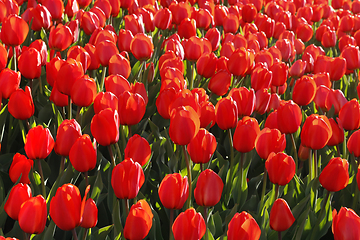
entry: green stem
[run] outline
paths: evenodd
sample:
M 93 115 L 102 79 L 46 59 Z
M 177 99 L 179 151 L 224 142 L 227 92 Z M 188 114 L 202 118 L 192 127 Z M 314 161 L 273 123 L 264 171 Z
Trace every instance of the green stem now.
M 189 69 L 191 72 L 190 76 L 189 83 L 190 84 L 189 89 L 192 90 L 194 85 L 194 76 L 195 66 L 196 62 L 192 62 L 191 64 L 191 68 Z
M 39 170 L 39 173 L 41 178 L 41 182 L 42 194 L 45 199 L 46 199 L 46 193 L 44 181 L 44 177 L 42 168 L 41 164 L 41 160 L 39 159 L 37 159 L 38 166 Z
M 239 165 L 238 170 L 240 185 L 240 189 L 239 194 L 242 194 L 243 180 L 243 168 L 245 153 L 242 153 L 241 151 L 240 156 L 240 161 Z M 241 208 L 240 203 L 241 198 L 239 197 L 238 196 L 238 200 L 239 208 L 240 206 Z
M 282 238 L 281 231 L 278 231 L 278 240 L 282 240 Z
M 205 233 L 205 240 L 208 240 L 209 239 L 208 232 L 208 207 L 204 207 L 204 217 L 206 229 L 205 227 L 206 230 Z
M 72 232 L 73 238 L 74 240 L 78 240 L 78 239 L 75 228 L 73 230 L 72 228 Z
M 175 239 L 174 238 L 172 231 L 172 227 L 174 219 L 174 209 L 170 209 L 170 215 L 169 222 L 170 226 L 169 233 L 169 239 L 171 240 Z
M 312 149 L 310 149 L 308 164 L 309 164 L 309 179 L 308 184 L 311 182 L 312 178 Z
M 260 203 L 259 208 L 260 206 L 259 211 L 261 213 L 263 207 L 265 195 L 267 180 L 267 170 L 264 166 L 263 182 L 262 191 Z
M 60 164 L 59 175 L 60 177 L 62 175 L 64 171 L 65 161 L 65 156 L 61 156 Z
M 39 84 L 39 86 L 40 94 L 43 95 L 42 82 L 40 77 L 38 78 Z
M 87 236 L 88 232 L 88 229 L 85 229 L 85 230 L 82 240 L 85 240 Z
M 87 170 L 84 174 L 85 176 L 85 183 L 87 187 L 89 184 L 88 176 L 88 172 Z
M 120 149 L 118 142 L 116 142 L 115 145 L 116 151 L 118 155 L 120 162 L 122 161 L 122 157 Z
M 116 165 L 115 160 L 111 146 L 112 145 L 108 145 L 108 149 L 111 159 L 111 163 L 113 169 Z
M 105 80 L 107 67 L 103 66 L 102 76 L 100 84 L 100 92 L 102 92 L 104 88 L 104 82 Z
M 126 214 L 125 219 L 126 219 L 129 213 L 129 199 L 124 199 L 125 207 Z
M 297 173 L 298 167 L 298 157 L 296 145 L 294 137 L 294 134 L 290 134 L 292 145 L 294 153 L 295 167 L 295 173 Z
M 15 45 L 13 48 L 13 59 L 14 67 L 14 71 L 17 72 L 17 63 L 16 54 Z
M 275 201 L 278 197 L 279 193 L 279 184 L 275 184 Z
M 70 97 L 68 99 L 68 119 L 72 119 L 72 101 Z
M 355 191 L 355 195 L 354 195 L 352 208 L 356 213 L 356 209 L 359 201 L 359 190 L 357 186 L 356 185 Z
M 187 202 L 187 208 L 190 208 L 191 206 L 192 190 L 192 184 L 191 186 L 192 181 L 192 177 L 191 173 L 190 162 L 187 154 L 186 147 L 185 145 L 181 146 L 183 147 L 183 153 L 185 158 L 187 169 L 188 180 L 189 186 L 189 196 Z
M 318 176 L 318 169 L 317 154 L 317 150 L 314 150 L 314 162 L 315 174 L 315 178 L 319 177 Z

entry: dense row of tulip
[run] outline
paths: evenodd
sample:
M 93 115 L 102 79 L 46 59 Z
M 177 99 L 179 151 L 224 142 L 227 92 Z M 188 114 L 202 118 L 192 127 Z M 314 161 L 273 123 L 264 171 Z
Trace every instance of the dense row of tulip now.
M 1 41 L 0 48 L 0 195 L 0 234 L 12 239 L 173 239 L 177 240 L 218 239 L 322 239 L 360 239 L 360 167 L 358 160 L 360 153 L 360 87 L 359 82 L 360 54 L 360 1 L 326 0 L 185 0 L 69 0 L 65 3 L 60 0 L 0 0 Z

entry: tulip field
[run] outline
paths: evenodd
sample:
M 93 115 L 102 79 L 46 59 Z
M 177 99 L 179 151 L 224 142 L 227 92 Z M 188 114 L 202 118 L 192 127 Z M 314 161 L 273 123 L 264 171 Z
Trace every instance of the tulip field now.
M 360 84 L 360 0 L 149 0 L 0 0 L 0 239 L 35 240 L 201 240 L 360 240 Z

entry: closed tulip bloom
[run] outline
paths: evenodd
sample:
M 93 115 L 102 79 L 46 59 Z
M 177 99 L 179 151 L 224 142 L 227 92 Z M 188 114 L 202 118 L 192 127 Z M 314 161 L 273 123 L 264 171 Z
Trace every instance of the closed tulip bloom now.
M 244 48 L 240 48 L 236 50 L 235 50 L 230 57 L 228 62 L 227 65 L 229 70 L 233 75 L 238 76 L 243 76 L 246 72 L 250 66 L 250 53 Z
M 43 196 L 39 195 L 31 198 L 22 204 L 19 213 L 19 224 L 21 229 L 25 232 L 31 234 L 38 234 L 42 233 L 45 228 L 47 217 L 47 207 L 46 202 Z
M 33 161 L 29 159 L 25 156 L 19 153 L 16 153 L 13 158 L 9 171 L 9 176 L 11 180 L 13 183 L 17 182 L 21 174 L 21 177 L 19 181 L 21 183 L 27 184 L 31 184 L 28 176 L 30 171 L 33 166 L 34 161 Z
M 124 228 L 124 237 L 129 240 L 133 240 L 144 239 L 148 234 L 152 226 L 153 214 L 151 209 L 149 205 L 144 199 L 140 200 L 135 204 L 131 206 L 129 213 L 126 219 L 126 222 Z
M 202 55 L 201 56 L 198 60 L 196 65 L 197 73 L 206 78 L 211 78 L 215 73 L 217 61 L 217 59 L 216 55 L 212 52 L 211 53 L 207 53 Z
M 57 51 L 62 51 L 66 49 L 71 45 L 73 38 L 73 34 L 71 30 L 68 26 L 63 25 L 60 23 L 56 27 L 51 27 L 49 37 L 49 47 Z
M 164 177 L 160 184 L 158 191 L 159 197 L 161 202 L 165 208 L 172 209 L 181 209 L 186 201 L 189 195 L 189 186 L 187 176 L 182 177 L 180 173 L 176 173 L 172 174 L 169 174 Z
M 224 70 L 220 70 L 222 71 L 219 71 L 213 75 L 208 83 L 208 87 L 211 92 L 219 96 L 223 96 L 224 95 L 228 92 L 231 82 L 231 75 L 228 71 Z
M 348 45 L 342 51 L 340 56 L 346 59 L 346 66 L 348 70 L 352 70 L 356 69 L 360 67 L 360 55 L 359 48 L 358 46 Z
M 295 164 L 294 159 L 286 154 L 281 152 L 277 153 L 276 154 L 272 152 L 268 157 L 265 163 L 265 166 L 268 172 L 269 178 L 272 183 L 284 186 L 290 182 L 295 174 Z
M 71 94 L 72 88 L 75 82 L 80 78 L 84 76 L 84 71 L 81 63 L 71 58 L 68 59 L 62 64 L 58 72 L 56 82 L 55 81 L 58 90 L 62 93 L 66 95 L 71 96 Z
M 207 102 L 202 102 L 200 105 L 200 109 L 201 113 L 200 118 L 200 127 L 203 128 L 210 126 L 210 128 L 214 126 L 216 121 L 215 116 L 215 109 L 214 105 L 210 102 L 205 101 Z
M 31 93 L 31 90 L 29 86 L 25 86 L 25 91 L 21 89 L 18 89 L 12 93 L 9 99 L 8 106 L 8 110 L 9 112 L 14 118 L 22 120 L 28 119 L 33 115 L 35 111 L 35 107 L 33 101 Z
M 314 98 L 316 93 L 316 85 L 314 81 L 311 77 L 306 76 L 302 76 L 299 80 L 296 81 L 293 91 L 293 101 L 300 106 L 304 106 L 309 104 Z
M 79 189 L 75 185 L 71 184 L 65 184 L 58 188 L 55 195 L 51 200 L 50 205 L 50 215 L 55 224 L 61 229 L 65 231 L 71 230 L 80 225 L 81 217 L 81 203 L 82 201 Z
M 144 98 L 139 94 L 138 93 L 134 93 L 127 91 L 124 92 L 124 93 L 119 96 L 119 102 L 118 106 L 120 115 L 120 124 L 123 125 L 134 125 L 140 122 L 144 115 L 146 110 L 146 106 Z
M 275 63 L 268 69 L 271 71 L 272 71 L 274 78 L 273 76 L 272 83 L 270 83 L 274 86 L 280 86 L 284 85 L 287 79 L 288 71 L 288 66 L 283 62 L 277 62 L 279 63 Z
M 281 198 L 278 198 L 274 203 L 271 209 L 270 216 L 270 228 L 276 231 L 281 232 L 286 230 L 291 227 L 295 220 L 295 219 L 290 209 L 290 208 L 285 200 Z
M 81 222 L 80 227 L 87 228 L 91 228 L 95 227 L 98 221 L 98 209 L 94 200 L 90 198 L 86 200 Z
M 359 157 L 360 155 L 360 148 L 358 147 L 360 143 L 360 130 L 357 130 L 351 134 L 347 143 L 347 147 L 350 153 L 353 154 L 354 154 L 355 157 Z
M 220 32 L 217 28 L 213 27 L 215 28 L 211 28 L 206 32 L 205 37 L 206 38 L 209 40 L 212 46 L 212 51 L 216 51 L 218 48 L 220 44 Z
M 109 75 L 114 75 L 118 74 L 123 76 L 123 77 L 127 78 L 130 76 L 131 70 L 131 66 L 129 60 L 121 55 L 122 54 L 116 54 L 112 56 L 109 61 Z
M 152 42 L 152 38 L 142 33 L 137 33 L 132 40 L 130 45 L 130 49 L 136 59 L 140 61 L 144 61 L 148 60 L 152 56 L 154 49 L 153 43 Z
M 162 30 L 165 30 L 169 28 L 172 22 L 172 15 L 171 11 L 167 8 L 163 8 L 156 12 L 156 13 L 154 16 L 154 23 L 156 27 Z
M 197 36 L 193 36 L 188 39 L 183 41 L 182 44 L 182 45 L 184 49 L 185 58 L 190 61 L 196 61 L 201 57 L 204 52 L 204 45 L 200 38 L 197 37 Z
M 34 48 L 29 48 L 22 52 L 22 53 L 18 59 L 18 66 L 20 71 L 22 75 L 23 76 L 29 79 L 35 79 L 40 77 L 41 73 L 41 56 L 38 50 Z
M 54 84 L 49 100 L 53 102 L 56 106 L 61 107 L 67 106 L 69 102 L 69 96 L 61 93 L 59 91 L 57 88 L 56 84 Z
M 111 184 L 113 188 L 115 194 L 117 198 L 122 199 L 131 199 L 136 197 L 140 189 L 143 184 L 145 179 L 143 171 L 140 164 L 136 162 L 134 162 L 131 158 L 127 158 L 116 166 L 112 171 Z
M 184 106 L 175 108 L 171 111 L 170 120 L 169 135 L 171 139 L 175 144 L 182 145 L 186 145 L 190 143 L 192 139 L 196 136 L 200 128 L 200 121 L 199 116 L 193 108 L 189 106 Z M 184 128 L 187 131 L 183 131 Z
M 197 23 L 195 19 L 186 18 L 181 21 L 181 22 L 178 26 L 178 31 L 177 31 L 180 37 L 181 38 L 188 39 L 192 37 L 196 37 L 196 33 Z
M 334 146 L 339 144 L 343 142 L 344 140 L 344 130 L 338 118 L 337 119 L 338 123 L 332 118 L 329 119 L 329 120 L 332 130 L 332 135 L 327 144 L 329 146 Z
M 20 72 L 16 72 L 10 69 L 6 68 L 0 72 L 0 91 L 3 99 L 9 99 L 12 93 L 18 89 L 20 84 L 21 76 Z
M 131 52 L 130 46 L 133 38 L 134 38 L 134 36 L 131 32 L 131 31 L 123 29 L 120 29 L 118 37 L 118 45 L 119 51 L 122 51 Z
M 342 91 L 338 89 L 334 90 L 335 89 L 330 89 L 329 93 L 328 93 L 325 101 L 325 105 L 327 109 L 331 109 L 331 107 L 334 107 L 334 114 L 338 114 L 340 110 L 343 106 L 345 104 L 348 102 Z
M 194 196 L 197 204 L 201 206 L 209 207 L 214 206 L 219 202 L 221 197 L 224 184 L 220 176 L 210 169 L 206 169 L 206 170 L 201 172 L 198 178 L 197 182 L 196 187 L 194 190 Z
M 105 87 L 106 91 L 111 92 L 118 98 L 122 94 L 126 91 L 130 91 L 131 89 L 131 88 L 130 84 L 126 78 L 121 75 L 117 75 L 111 75 L 105 78 Z
M 77 139 L 74 143 L 70 150 L 69 155 L 69 159 L 72 165 L 75 169 L 76 170 L 80 172 L 86 172 L 91 170 L 95 168 L 97 160 L 96 143 L 95 141 L 95 146 L 93 146 L 93 144 L 91 140 L 89 135 L 85 134 L 84 135 Z
M 233 140 L 233 145 L 236 150 L 243 153 L 250 152 L 255 146 L 255 141 L 260 131 L 259 125 L 256 119 L 246 116 L 245 115 L 238 123 L 234 133 Z
M 93 106 L 95 114 L 99 113 L 102 109 L 103 110 L 107 108 L 111 108 L 113 111 L 117 110 L 118 112 L 118 98 L 111 92 L 99 92 L 97 96 L 95 97 Z
M 320 174 L 319 179 L 319 181 L 323 187 L 327 190 L 332 192 L 336 192 L 341 190 L 345 188 L 348 184 L 349 180 L 349 171 L 348 173 L 349 164 L 347 160 L 339 157 L 335 157 L 337 158 L 332 158 Z
M 209 162 L 210 159 L 214 152 L 215 152 L 217 145 L 216 139 L 214 135 L 203 128 L 201 128 L 197 134 L 191 141 L 187 146 L 187 150 L 191 158 L 191 160 L 195 163 L 205 163 Z
M 149 144 L 147 140 L 139 135 L 135 133 L 128 141 L 126 147 L 124 151 L 125 154 L 125 158 L 131 158 L 134 162 L 138 162 L 141 166 L 144 166 L 149 160 L 151 156 L 151 149 Z M 141 149 L 141 151 L 138 150 Z
M 238 120 L 238 112 L 236 104 L 232 97 L 226 97 L 218 101 L 215 107 L 215 111 L 216 121 L 217 125 L 223 130 L 225 130 L 236 127 Z
M 268 89 L 263 88 L 257 91 L 256 90 L 255 96 L 256 100 L 255 105 L 255 111 L 262 115 L 263 114 L 268 110 L 269 102 L 270 104 L 271 95 L 268 91 Z
M 84 76 L 75 81 L 71 90 L 70 95 L 71 99 L 75 105 L 79 106 L 80 107 L 86 107 L 90 106 L 93 102 L 97 94 L 97 88 L 95 80 L 86 76 Z
M 60 125 L 57 131 L 56 139 L 54 149 L 56 154 L 63 156 L 68 156 L 71 148 L 76 140 L 80 137 L 81 137 L 81 127 L 78 122 L 74 119 L 69 120 L 65 119 Z
M 271 86 L 273 75 L 273 74 L 267 67 L 260 65 L 254 69 L 251 75 L 251 87 L 256 91 L 263 89 L 267 89 Z
M 284 151 L 284 150 L 286 146 L 286 141 L 285 134 L 281 134 L 281 132 L 277 129 L 275 129 L 263 128 L 257 136 L 256 140 L 255 141 L 255 147 L 258 154 L 262 159 L 267 159 L 271 152 L 277 153 L 280 152 Z
M 119 54 L 119 51 L 114 42 L 113 42 L 109 40 L 104 40 L 106 41 L 102 41 L 96 44 L 96 48 L 95 53 L 101 65 L 107 67 L 109 66 L 109 61 L 114 55 Z
M 92 134 L 98 143 L 103 146 L 108 146 L 112 144 L 117 142 L 119 139 L 119 115 L 117 111 L 110 108 L 107 108 L 94 115 L 91 122 L 91 128 L 90 126 L 91 132 Z
M 255 219 L 248 213 L 244 211 L 243 212 L 235 214 L 229 223 L 227 233 L 228 240 L 257 240 L 260 238 L 261 232 L 260 228 Z
M 18 183 L 18 184 L 14 186 L 11 190 L 8 198 L 6 202 L 5 201 L 4 209 L 7 214 L 14 220 L 18 220 L 19 212 L 21 208 L 21 205 L 26 201 L 31 198 L 32 195 L 30 186 L 28 184 Z
M 296 132 L 300 126 L 300 125 L 302 121 L 302 113 L 300 107 L 295 103 L 291 100 L 284 103 L 279 105 L 281 106 L 277 109 L 278 113 L 277 118 L 279 130 L 283 133 L 287 134 L 291 134 Z
M 306 119 L 302 128 L 301 135 L 301 141 L 303 145 L 310 148 L 314 150 L 317 150 L 323 148 L 328 142 L 332 135 L 332 131 L 330 123 L 327 117 L 322 115 L 312 114 Z
M 359 128 L 360 124 L 360 106 L 357 100 L 358 99 L 352 99 L 352 100 L 343 105 L 343 106 L 340 110 L 339 114 L 339 118 L 344 129 L 349 131 L 354 130 Z
M 236 103 L 238 110 L 238 116 L 240 117 L 245 116 L 249 116 L 253 113 L 255 106 L 255 101 L 256 103 L 254 89 L 250 89 L 250 90 L 244 87 L 239 87 L 241 88 L 234 88 L 230 90 L 229 95 Z
M 337 81 L 341 79 L 344 75 L 346 72 L 346 59 L 342 57 L 334 57 L 331 62 L 331 66 L 329 76 L 330 74 L 330 79 L 333 81 Z
M 29 30 L 28 24 L 20 16 L 13 14 L 12 14 L 5 18 L 2 23 L 1 36 L 1 41 L 5 44 L 11 46 L 17 46 L 22 44 L 25 40 L 28 34 Z
M 50 131 L 48 128 L 45 128 L 41 125 L 40 125 L 30 129 L 26 137 L 25 144 L 24 148 L 25 148 L 26 155 L 31 159 L 33 160 L 38 159 L 44 159 L 49 155 L 53 148 L 55 144 L 54 140 Z
M 341 207 L 340 211 L 337 213 L 336 209 L 333 210 L 332 215 L 333 219 L 332 224 L 332 231 L 334 235 L 334 239 L 337 240 L 360 239 L 360 218 L 352 209 L 344 207 Z M 351 228 L 348 227 L 351 226 Z
M 201 214 L 196 212 L 197 211 L 193 208 L 189 208 L 184 212 L 180 213 L 173 223 L 172 228 L 175 240 L 197 240 L 201 239 L 204 235 L 206 230 L 206 227 L 205 222 Z

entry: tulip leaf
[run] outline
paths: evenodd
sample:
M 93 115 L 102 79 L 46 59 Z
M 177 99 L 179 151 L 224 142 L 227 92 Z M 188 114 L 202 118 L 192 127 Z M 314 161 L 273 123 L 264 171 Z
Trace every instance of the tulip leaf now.
M 96 176 L 95 183 L 91 185 L 92 187 L 92 191 L 90 196 L 96 203 L 99 201 L 97 201 L 103 188 L 103 184 L 100 172 L 99 170 Z
M 223 224 L 222 219 L 219 213 L 219 211 L 218 211 L 214 214 L 212 214 L 213 222 L 215 227 L 215 231 L 214 235 L 215 237 L 220 236 L 223 232 L 222 226 Z
M 153 218 L 152 222 L 152 226 L 148 234 L 148 238 L 150 238 L 152 240 L 163 240 L 162 233 L 161 234 L 161 229 L 162 225 L 161 225 L 159 217 L 156 211 L 151 207 L 152 208 Z
M 300 240 L 302 239 L 302 235 L 304 230 L 304 227 L 308 217 L 310 209 L 310 206 L 308 206 L 306 210 L 296 219 L 296 223 L 299 223 L 296 226 L 298 225 L 298 228 L 296 230 L 296 234 L 294 234 L 293 240 Z
M 108 236 L 112 229 L 113 229 L 114 225 L 109 225 L 104 227 L 103 227 L 95 231 L 91 234 L 91 240 L 105 240 L 107 236 Z

